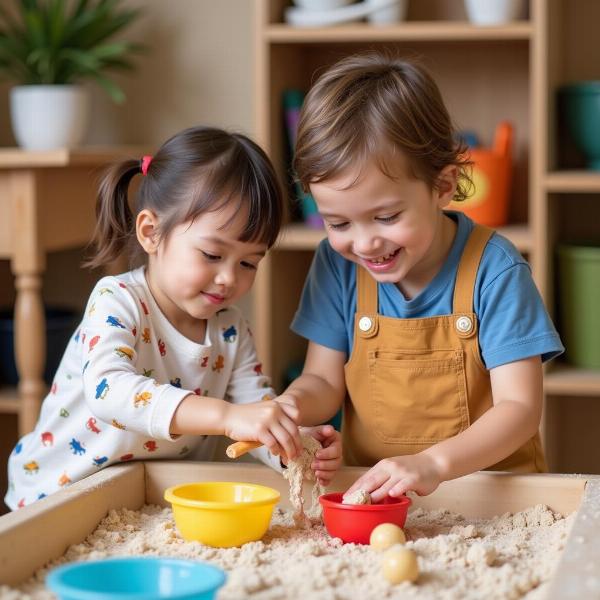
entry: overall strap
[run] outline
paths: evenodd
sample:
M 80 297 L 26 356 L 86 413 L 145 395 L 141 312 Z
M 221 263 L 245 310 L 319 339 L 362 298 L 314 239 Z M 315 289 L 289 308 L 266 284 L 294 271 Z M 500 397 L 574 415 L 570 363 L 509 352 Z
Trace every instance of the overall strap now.
M 472 313 L 474 304 L 474 292 L 477 273 L 482 256 L 486 245 L 490 238 L 494 234 L 494 230 L 485 226 L 475 224 L 474 228 L 470 234 L 462 254 L 458 267 L 453 300 L 453 313 Z
M 377 314 L 378 306 L 378 296 L 377 283 L 363 267 L 356 265 L 357 291 L 357 312 L 360 314 L 366 314 L 373 315 Z

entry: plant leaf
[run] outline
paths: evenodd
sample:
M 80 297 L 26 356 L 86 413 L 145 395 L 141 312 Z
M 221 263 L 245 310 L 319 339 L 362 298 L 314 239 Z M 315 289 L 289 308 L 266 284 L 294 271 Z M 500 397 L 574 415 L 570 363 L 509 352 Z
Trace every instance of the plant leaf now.
M 124 8 L 124 0 L 13 0 L 16 11 L 9 11 L 0 5 L 0 76 L 24 84 L 63 84 L 85 79 L 94 79 L 115 102 L 124 101 L 124 93 L 118 85 L 103 74 L 110 70 L 132 70 L 136 67 L 131 59 L 134 54 L 143 52 L 147 49 L 144 45 L 125 40 L 113 40 L 114 36 L 128 28 L 143 12 L 139 9 Z

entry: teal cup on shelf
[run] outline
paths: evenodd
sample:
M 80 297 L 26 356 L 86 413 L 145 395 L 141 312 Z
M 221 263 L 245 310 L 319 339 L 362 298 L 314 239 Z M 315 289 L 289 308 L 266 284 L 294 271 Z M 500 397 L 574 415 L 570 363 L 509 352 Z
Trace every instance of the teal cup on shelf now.
M 596 81 L 582 81 L 563 86 L 559 91 L 562 101 L 566 125 L 574 143 L 586 158 L 588 169 L 600 171 L 600 80 Z

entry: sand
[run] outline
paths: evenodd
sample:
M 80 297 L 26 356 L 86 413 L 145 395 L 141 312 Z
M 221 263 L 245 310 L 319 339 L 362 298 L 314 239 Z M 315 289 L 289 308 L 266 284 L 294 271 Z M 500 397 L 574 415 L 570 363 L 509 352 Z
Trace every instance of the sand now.
M 182 557 L 207 561 L 226 569 L 229 579 L 217 596 L 219 600 L 239 600 L 243 598 L 267 600 L 309 598 L 328 600 L 367 598 L 399 599 L 414 598 L 437 600 L 494 599 L 541 599 L 545 583 L 551 578 L 573 520 L 573 515 L 565 518 L 540 505 L 515 514 L 507 514 L 488 520 L 468 519 L 445 510 L 427 511 L 417 508 L 410 512 L 405 530 L 408 545 L 418 556 L 420 575 L 415 584 L 404 583 L 394 586 L 385 581 L 381 572 L 382 555 L 368 546 L 342 544 L 341 540 L 329 537 L 322 525 L 297 527 L 292 512 L 276 508 L 271 525 L 263 540 L 246 544 L 240 548 L 214 549 L 195 542 L 185 542 L 178 534 L 169 508 L 148 505 L 139 510 L 112 510 L 85 541 L 69 548 L 64 556 L 40 570 L 27 582 L 17 589 L 0 587 L 0 597 L 4 600 L 23 599 L 40 600 L 53 598 L 42 584 L 49 568 L 71 561 L 140 554 Z

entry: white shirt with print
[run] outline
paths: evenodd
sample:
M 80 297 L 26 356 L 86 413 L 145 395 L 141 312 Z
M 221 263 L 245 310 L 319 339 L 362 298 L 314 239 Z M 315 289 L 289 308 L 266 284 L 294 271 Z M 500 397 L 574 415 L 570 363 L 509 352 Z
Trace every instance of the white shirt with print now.
M 207 321 L 206 337 L 203 344 L 191 341 L 176 330 L 161 312 L 149 290 L 143 267 L 124 274 L 101 279 L 91 294 L 82 323 L 68 344 L 49 393 L 45 398 L 35 430 L 21 439 L 9 457 L 9 488 L 4 501 L 13 510 L 52 493 L 111 464 L 138 459 L 178 459 L 192 452 L 195 458 L 211 460 L 215 436 L 170 436 L 169 429 L 172 417 L 180 402 L 190 393 L 226 399 L 235 403 L 254 402 L 275 394 L 257 359 L 251 333 L 238 308 L 228 307 Z M 261 447 L 255 456 L 279 471 L 279 460 Z

